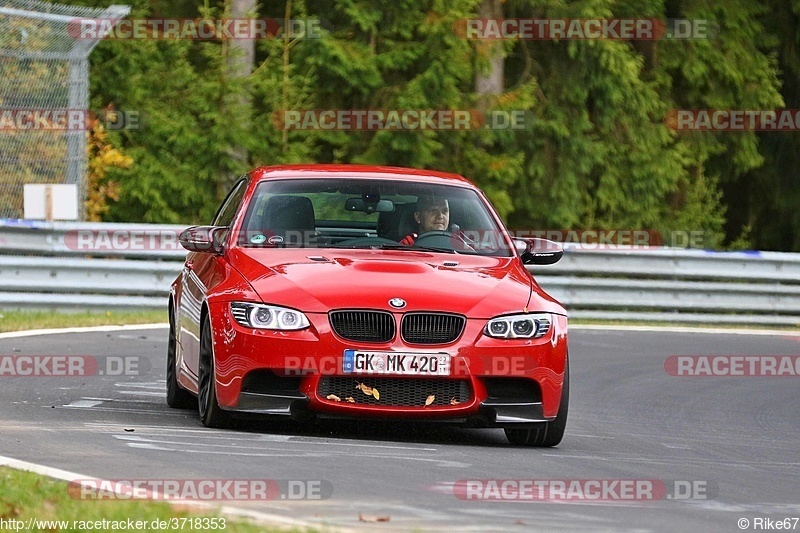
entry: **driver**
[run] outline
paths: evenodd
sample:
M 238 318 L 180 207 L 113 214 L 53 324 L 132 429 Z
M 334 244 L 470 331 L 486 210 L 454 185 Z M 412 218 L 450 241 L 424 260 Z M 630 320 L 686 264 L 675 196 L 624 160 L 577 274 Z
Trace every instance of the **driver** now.
M 449 226 L 449 219 L 450 213 L 448 200 L 444 198 L 432 196 L 420 196 L 417 201 L 414 217 L 418 225 L 418 233 L 411 233 L 400 240 L 400 244 L 410 245 L 414 244 L 419 235 L 432 231 L 446 231 Z

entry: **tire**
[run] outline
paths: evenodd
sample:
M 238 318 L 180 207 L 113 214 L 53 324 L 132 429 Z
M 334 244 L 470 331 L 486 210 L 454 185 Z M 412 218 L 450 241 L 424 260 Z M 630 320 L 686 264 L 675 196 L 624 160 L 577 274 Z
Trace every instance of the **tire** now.
M 166 385 L 166 402 L 169 407 L 180 409 L 189 409 L 197 406 L 197 401 L 193 395 L 179 386 L 177 379 L 176 349 L 177 345 L 174 318 L 171 306 L 170 305 L 169 318 L 169 334 L 167 352 Z
M 505 433 L 507 438 L 511 444 L 519 446 L 542 447 L 552 447 L 558 445 L 561 441 L 565 431 L 568 413 L 569 395 L 569 365 L 567 360 L 565 367 L 565 374 L 559 411 L 555 419 L 549 422 L 539 423 L 527 428 L 505 428 Z
M 210 320 L 206 314 L 201 326 L 199 362 L 199 380 L 197 404 L 201 421 L 206 427 L 215 428 L 226 428 L 231 426 L 232 416 L 219 407 L 216 396 L 216 379 L 214 359 L 212 337 Z

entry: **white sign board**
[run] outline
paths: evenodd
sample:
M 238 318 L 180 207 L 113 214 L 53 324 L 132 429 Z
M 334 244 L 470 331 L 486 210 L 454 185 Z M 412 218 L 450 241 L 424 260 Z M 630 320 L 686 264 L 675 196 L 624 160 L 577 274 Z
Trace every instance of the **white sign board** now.
M 24 218 L 40 220 L 78 220 L 78 190 L 76 184 L 24 184 Z

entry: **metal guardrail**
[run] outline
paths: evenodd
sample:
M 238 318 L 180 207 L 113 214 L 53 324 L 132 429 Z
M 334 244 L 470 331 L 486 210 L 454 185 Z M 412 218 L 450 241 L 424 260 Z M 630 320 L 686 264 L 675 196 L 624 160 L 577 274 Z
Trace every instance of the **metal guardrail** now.
M 567 306 L 573 318 L 592 319 L 773 325 L 800 325 L 800 254 L 771 252 L 719 252 L 689 249 L 642 248 L 593 250 L 568 248 L 564 257 L 557 265 L 529 268 L 543 289 Z
M 181 225 L 169 225 L 78 222 L 46 222 L 22 220 L 0 220 L 0 254 L 33 254 L 43 256 L 68 256 L 83 257 L 88 256 L 122 258 L 146 258 L 168 260 L 181 260 L 187 253 L 177 241 L 177 236 L 187 226 Z
M 683 249 L 576 249 L 568 247 L 564 258 L 555 265 L 530 268 L 542 288 L 566 305 L 573 318 L 776 325 L 800 325 L 800 254 L 768 252 L 717 252 Z M 107 309 L 164 308 L 169 285 L 180 271 L 185 252 L 175 238 L 183 226 L 79 223 L 10 223 L 0 224 L 0 256 L 0 308 Z
M 54 223 L 20 220 L 6 220 L 0 223 L 0 309 L 55 309 L 59 310 L 164 309 L 170 283 L 180 271 L 186 252 L 177 241 L 177 236 L 186 226 L 170 225 L 96 223 Z

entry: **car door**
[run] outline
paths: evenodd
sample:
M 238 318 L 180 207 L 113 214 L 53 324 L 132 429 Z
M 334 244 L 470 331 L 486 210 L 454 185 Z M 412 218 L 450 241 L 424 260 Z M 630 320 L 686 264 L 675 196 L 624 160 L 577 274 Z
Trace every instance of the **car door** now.
M 201 310 L 209 289 L 215 285 L 216 262 L 223 260 L 219 255 L 210 252 L 190 252 L 187 256 L 181 278 L 181 291 L 178 336 L 178 342 L 182 353 L 181 364 L 182 383 L 189 381 L 192 385 L 192 389 L 196 390 L 198 378 L 199 351 L 200 345 Z M 229 228 L 242 202 L 247 186 L 247 179 L 243 178 L 234 185 L 214 218 L 212 225 Z

